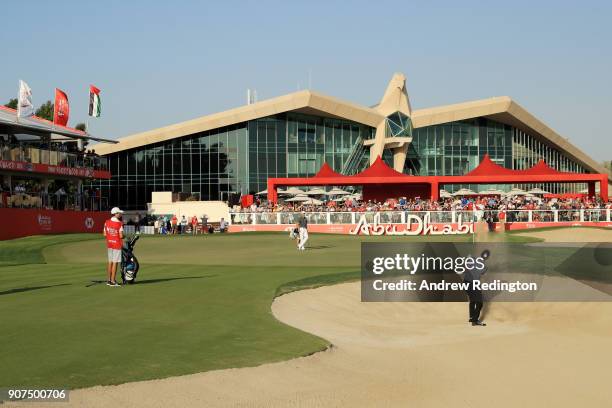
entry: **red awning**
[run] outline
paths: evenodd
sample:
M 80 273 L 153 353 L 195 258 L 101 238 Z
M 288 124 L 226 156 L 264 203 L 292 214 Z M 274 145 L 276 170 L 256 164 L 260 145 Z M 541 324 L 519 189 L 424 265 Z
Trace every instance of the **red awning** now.
M 547 165 L 544 160 L 541 160 L 535 165 L 530 168 L 522 170 L 515 170 L 506 168 L 493 162 L 488 154 L 485 154 L 480 163 L 476 168 L 466 174 L 465 176 L 490 176 L 488 177 L 511 175 L 560 175 L 569 174 L 566 172 L 560 172 Z
M 355 175 L 351 176 L 342 175 L 334 171 L 328 164 L 324 163 L 315 176 L 303 178 L 268 178 L 268 194 L 271 201 L 275 202 L 277 198 L 276 187 L 281 186 L 310 186 L 367 185 L 386 185 L 390 188 L 394 185 L 429 185 L 431 189 L 431 198 L 437 199 L 440 186 L 455 184 L 526 184 L 555 182 L 560 183 L 592 183 L 599 182 L 602 199 L 607 199 L 607 191 L 608 175 L 602 174 L 560 172 L 550 167 L 542 160 L 529 169 L 521 170 L 508 169 L 493 162 L 488 155 L 484 155 L 478 167 L 465 175 L 459 176 L 417 176 L 404 174 L 396 171 L 385 163 L 380 156 L 375 161 L 370 167 Z
M 408 175 L 396 171 L 387 165 L 379 155 L 372 165 L 361 172 L 355 175 L 350 177 L 356 178 L 367 177 L 405 177 Z
M 480 163 L 476 168 L 464 175 L 467 176 L 486 176 L 509 175 L 513 175 L 520 174 L 520 171 L 509 169 L 499 165 L 493 162 L 488 154 L 485 154 Z
M 521 174 L 531 174 L 544 175 L 548 175 L 569 174 L 566 172 L 561 172 L 551 168 L 542 158 L 537 164 L 530 168 L 525 170 L 521 170 Z
M 337 177 L 343 177 L 343 175 L 334 171 L 325 161 L 320 169 L 312 178 L 318 178 Z

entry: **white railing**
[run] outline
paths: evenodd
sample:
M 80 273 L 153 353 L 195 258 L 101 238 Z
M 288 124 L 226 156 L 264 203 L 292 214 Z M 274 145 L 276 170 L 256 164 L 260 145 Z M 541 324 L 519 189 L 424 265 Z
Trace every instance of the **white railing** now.
M 368 223 L 391 224 L 405 224 L 407 214 L 417 215 L 422 218 L 428 215 L 430 223 L 441 223 L 445 224 L 456 223 L 460 217 L 463 222 L 477 220 L 490 213 L 495 223 L 499 221 L 499 211 L 461 211 L 383 211 L 375 212 L 371 211 L 361 212 L 306 212 L 305 216 L 310 224 L 356 224 L 363 215 Z M 554 223 L 559 222 L 611 222 L 611 209 L 573 209 L 571 210 L 506 210 L 506 222 Z M 259 213 L 241 212 L 230 212 L 230 224 L 253 225 L 291 225 L 296 224 L 301 216 L 301 212 L 263 212 Z

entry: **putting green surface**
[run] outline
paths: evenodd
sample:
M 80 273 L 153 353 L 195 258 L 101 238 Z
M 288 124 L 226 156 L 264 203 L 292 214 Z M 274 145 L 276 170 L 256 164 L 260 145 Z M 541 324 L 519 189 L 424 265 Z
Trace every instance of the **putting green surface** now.
M 471 241 L 472 236 L 402 237 L 358 237 L 342 235 L 312 234 L 307 252 L 296 251 L 294 243 L 283 233 L 244 233 L 203 236 L 143 236 L 135 248 L 142 266 L 136 285 L 114 288 L 105 286 L 106 248 L 101 235 L 83 234 L 40 236 L 0 242 L 0 387 L 60 387 L 77 388 L 167 377 L 225 368 L 251 366 L 303 356 L 326 348 L 328 344 L 325 340 L 280 323 L 271 313 L 270 306 L 275 296 L 292 291 L 359 278 L 361 242 Z M 554 259 L 563 260 L 567 254 L 565 249 L 531 247 L 530 251 L 549 251 Z M 498 239 L 507 242 L 532 242 L 538 240 L 504 233 Z M 592 279 L 602 279 L 596 273 Z
M 328 346 L 326 341 L 278 322 L 271 314 L 270 304 L 278 293 L 359 277 L 360 242 L 367 240 L 405 242 L 426 239 L 422 237 L 358 237 L 335 235 L 311 235 L 309 251 L 298 252 L 285 233 L 246 233 L 205 236 L 144 237 L 138 242 L 135 251 L 141 263 L 138 285 L 112 288 L 96 281 L 105 281 L 106 248 L 102 236 L 87 234 L 40 236 L 0 242 L 0 387 L 62 387 L 77 388 L 165 377 L 224 368 L 250 366 L 302 356 L 324 349 Z M 465 241 L 471 238 L 456 236 L 445 240 Z

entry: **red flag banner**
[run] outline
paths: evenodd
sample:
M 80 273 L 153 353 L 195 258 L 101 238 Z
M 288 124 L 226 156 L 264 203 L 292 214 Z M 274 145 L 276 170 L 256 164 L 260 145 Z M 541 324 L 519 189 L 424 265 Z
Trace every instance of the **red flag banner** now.
M 63 126 L 67 126 L 69 118 L 69 105 L 68 98 L 65 92 L 61 90 L 56 88 L 55 91 L 54 117 L 53 123 Z

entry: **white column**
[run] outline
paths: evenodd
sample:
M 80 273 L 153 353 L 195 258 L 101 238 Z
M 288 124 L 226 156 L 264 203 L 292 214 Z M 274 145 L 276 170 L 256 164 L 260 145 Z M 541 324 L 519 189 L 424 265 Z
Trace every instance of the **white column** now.
M 453 224 L 457 222 L 457 217 L 456 210 L 453 210 L 451 211 L 452 217 L 451 221 Z
M 554 209 L 556 210 L 553 210 L 553 220 L 555 223 L 559 222 L 559 217 L 558 210 Z
M 532 210 L 528 210 L 528 222 L 533 222 L 533 214 Z
M 585 221 L 584 216 L 584 209 L 580 209 L 579 213 L 580 215 L 580 222 L 584 222 Z
M 331 224 L 331 216 L 330 212 L 327 212 L 326 215 L 326 224 L 329 224 L 327 225 Z
M 281 223 L 281 214 L 282 213 L 278 212 L 276 214 L 277 225 L 280 225 Z

